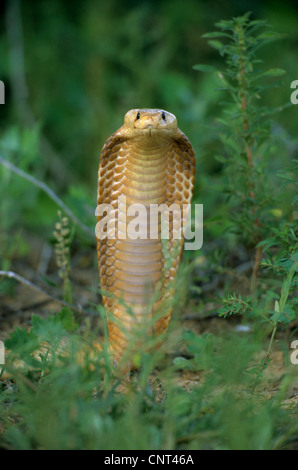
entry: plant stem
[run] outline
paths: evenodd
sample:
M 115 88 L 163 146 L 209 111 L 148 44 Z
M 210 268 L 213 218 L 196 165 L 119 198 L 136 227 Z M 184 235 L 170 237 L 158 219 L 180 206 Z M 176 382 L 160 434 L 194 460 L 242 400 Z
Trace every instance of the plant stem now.
M 92 230 L 80 221 L 74 214 L 55 193 L 43 182 L 38 180 L 34 177 L 30 175 L 14 165 L 10 162 L 0 156 L 0 163 L 7 168 L 20 176 L 33 184 L 42 190 L 62 209 L 73 222 L 77 225 L 86 233 L 94 239 L 95 234 Z
M 298 261 L 294 262 L 286 277 L 283 282 L 281 291 L 280 300 L 277 304 L 278 306 L 278 311 L 283 312 L 284 309 L 287 301 L 290 290 L 291 282 L 294 275 L 296 271 L 298 266 Z M 274 320 L 273 327 L 273 328 L 268 348 L 265 361 L 267 361 L 269 358 L 273 342 L 277 330 L 278 322 Z
M 268 348 L 265 361 L 267 361 L 269 359 L 273 342 L 277 329 L 277 322 L 274 322 L 274 326 L 272 331 Z
M 245 49 L 244 32 L 242 27 L 238 26 L 236 30 L 239 37 L 239 49 L 241 53 L 240 58 L 240 69 L 239 80 L 241 101 L 242 119 L 245 145 L 244 147 L 247 158 L 248 165 L 251 172 L 251 176 L 253 176 L 254 166 L 252 148 L 251 144 L 253 140 L 250 130 L 250 125 L 247 110 L 247 100 L 246 96 L 247 90 L 245 68 Z M 256 248 L 255 258 L 251 278 L 251 293 L 254 294 L 256 287 L 256 282 L 258 271 L 260 265 L 263 249 L 260 246 Z M 256 210 L 255 189 L 252 178 L 249 178 L 250 196 L 253 202 L 252 209 L 252 216 L 254 219 Z M 256 230 L 258 243 L 262 240 L 260 232 L 260 222 L 258 217 L 254 221 L 254 225 Z
M 256 282 L 258 271 L 260 264 L 263 250 L 261 246 L 258 246 L 256 249 L 255 259 L 254 261 L 252 273 L 251 278 L 251 290 L 252 296 L 255 292 L 256 288 Z
M 51 294 L 22 276 L 12 271 L 8 271 L 0 270 L 0 276 L 6 277 L 17 280 L 19 282 L 33 289 L 34 289 L 50 298 L 58 302 L 62 305 L 68 307 L 72 310 L 75 311 L 80 314 L 92 315 L 97 316 L 98 314 L 83 310 L 80 306 L 78 306 L 71 304 L 66 301 L 59 298 L 52 294 Z

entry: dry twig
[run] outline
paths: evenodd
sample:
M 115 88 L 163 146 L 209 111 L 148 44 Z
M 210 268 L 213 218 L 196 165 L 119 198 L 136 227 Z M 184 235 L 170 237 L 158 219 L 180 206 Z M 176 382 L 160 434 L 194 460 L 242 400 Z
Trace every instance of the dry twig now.
M 86 233 L 94 239 L 95 233 L 91 229 L 80 221 L 75 215 L 65 204 L 54 192 L 54 191 L 47 186 L 44 182 L 38 180 L 34 177 L 30 175 L 14 165 L 12 163 L 0 156 L 0 163 L 12 171 L 33 184 L 42 190 L 62 209 L 68 217 Z
M 6 271 L 0 270 L 0 276 L 2 276 L 14 279 L 31 288 L 49 297 L 58 302 L 62 305 L 68 307 L 72 310 L 75 311 L 80 314 L 91 315 L 98 315 L 97 313 L 87 312 L 80 307 L 69 303 L 49 293 L 42 288 L 38 286 L 22 276 L 12 271 Z

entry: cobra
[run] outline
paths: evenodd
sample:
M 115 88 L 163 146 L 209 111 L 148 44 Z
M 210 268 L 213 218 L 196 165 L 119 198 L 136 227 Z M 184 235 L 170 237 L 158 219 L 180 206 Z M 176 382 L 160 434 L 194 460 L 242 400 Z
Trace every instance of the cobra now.
M 110 351 L 115 363 L 125 363 L 130 370 L 135 366 L 133 358 L 138 348 L 157 343 L 162 340 L 172 316 L 175 281 L 180 261 L 183 244 L 183 235 L 178 239 L 172 235 L 175 228 L 175 217 L 173 213 L 169 216 L 169 236 L 167 240 L 162 240 L 162 217 L 153 223 L 149 216 L 149 210 L 152 205 L 165 205 L 169 207 L 174 204 L 182 209 L 183 204 L 190 204 L 193 193 L 195 169 L 195 155 L 189 140 L 178 128 L 176 116 L 166 111 L 157 109 L 133 109 L 126 113 L 122 127 L 118 130 L 105 142 L 100 155 L 97 202 L 98 206 L 108 205 L 112 210 L 108 217 L 116 224 L 115 236 L 109 237 L 108 227 L 106 231 L 106 237 L 97 237 L 97 248 L 100 282 L 107 319 Z M 127 237 L 128 227 L 133 219 L 125 211 L 120 202 L 125 196 L 126 206 L 140 204 L 148 211 L 145 216 L 138 218 L 140 237 Z M 98 223 L 103 222 L 103 213 L 96 218 Z M 147 235 L 153 231 L 158 234 L 156 238 Z

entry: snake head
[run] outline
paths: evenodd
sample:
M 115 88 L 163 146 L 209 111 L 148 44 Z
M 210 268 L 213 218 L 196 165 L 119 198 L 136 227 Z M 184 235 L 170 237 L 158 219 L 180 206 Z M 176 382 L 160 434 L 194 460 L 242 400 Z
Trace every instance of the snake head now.
M 132 109 L 126 113 L 124 120 L 124 124 L 121 129 L 130 134 L 131 137 L 140 135 L 143 136 L 147 135 L 152 136 L 156 135 L 160 136 L 169 134 L 173 138 L 177 130 L 177 120 L 174 115 L 164 110 L 156 109 Z

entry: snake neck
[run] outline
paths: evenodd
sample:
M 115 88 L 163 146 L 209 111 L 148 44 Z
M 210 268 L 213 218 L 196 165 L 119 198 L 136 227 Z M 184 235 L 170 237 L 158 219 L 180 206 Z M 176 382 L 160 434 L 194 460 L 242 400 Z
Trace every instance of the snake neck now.
M 106 308 L 109 334 L 109 348 L 116 363 L 127 361 L 129 367 L 135 367 L 131 360 L 140 347 L 151 350 L 153 346 L 151 338 L 160 341 L 161 335 L 166 330 L 172 314 L 175 288 L 174 284 L 179 264 L 183 243 L 183 236 L 174 237 L 174 231 L 180 223 L 175 211 L 181 213 L 182 206 L 191 202 L 193 188 L 195 165 L 195 156 L 187 137 L 178 129 L 176 117 L 163 110 L 130 110 L 126 115 L 123 126 L 107 140 L 102 150 L 99 168 L 98 191 L 98 206 L 108 205 L 111 224 L 111 231 L 115 236 L 109 238 L 110 228 L 106 227 L 103 238 L 98 238 L 98 258 L 103 301 Z M 134 224 L 136 237 L 130 237 L 128 231 L 130 224 Z M 143 208 L 139 213 L 129 212 L 133 204 Z M 167 217 L 168 237 L 164 237 L 162 230 Z M 158 218 L 151 218 L 152 205 L 157 208 Z M 98 219 L 99 227 L 104 218 L 99 214 Z
M 118 298 L 122 299 L 124 303 L 132 308 L 135 315 L 142 315 L 146 312 L 163 274 L 164 264 L 164 259 L 162 246 L 160 220 L 156 218 L 152 220 L 150 211 L 152 206 L 164 203 L 166 199 L 167 175 L 167 164 L 168 158 L 165 143 L 160 139 L 144 139 L 140 141 L 135 139 L 122 146 L 117 161 L 117 169 L 120 179 L 114 183 L 120 197 L 125 196 L 125 206 L 118 202 L 117 220 L 118 222 L 117 233 L 121 234 L 115 241 L 113 286 L 111 286 Z M 127 316 L 125 320 L 129 323 L 133 320 Z M 152 232 L 156 235 L 153 240 L 150 236 Z M 119 309 L 123 312 L 124 308 L 119 305 Z M 131 228 L 135 229 L 132 237 Z
M 169 147 L 169 138 L 166 136 L 161 136 L 157 133 L 153 133 L 151 134 L 147 133 L 142 137 L 138 137 L 128 140 L 127 143 L 130 149 L 130 152 L 135 153 L 139 158 L 149 160 L 153 157 L 158 155 L 161 159 L 166 158 L 166 154 Z
M 113 207 L 112 217 L 116 222 L 116 238 L 105 241 L 99 245 L 99 261 L 101 281 L 103 291 L 109 292 L 109 296 L 104 296 L 103 300 L 107 310 L 115 320 L 108 320 L 110 345 L 115 358 L 119 358 L 129 345 L 131 337 L 141 341 L 150 334 L 157 332 L 159 335 L 166 330 L 172 313 L 172 303 L 174 295 L 173 285 L 179 264 L 181 240 L 162 240 L 162 219 L 160 213 L 158 217 L 151 217 L 152 206 L 170 205 L 176 201 L 183 201 L 184 191 L 181 183 L 183 167 L 173 141 L 168 138 L 159 138 L 156 134 L 142 139 L 132 138 L 119 143 L 111 159 L 104 164 L 100 172 L 99 193 L 100 200 L 106 202 L 106 194 L 110 194 L 110 202 Z M 131 223 L 137 236 L 131 237 Z M 136 208 L 136 212 L 128 212 L 132 205 Z M 141 205 L 142 209 L 138 213 L 136 205 Z M 125 204 L 121 202 L 125 196 Z
M 160 204 L 165 202 L 166 196 L 167 163 L 168 161 L 168 145 L 164 139 L 150 137 L 143 139 L 135 139 L 127 144 L 126 157 L 123 182 L 121 194 L 127 197 L 128 204 L 141 204 L 148 208 L 153 204 Z

